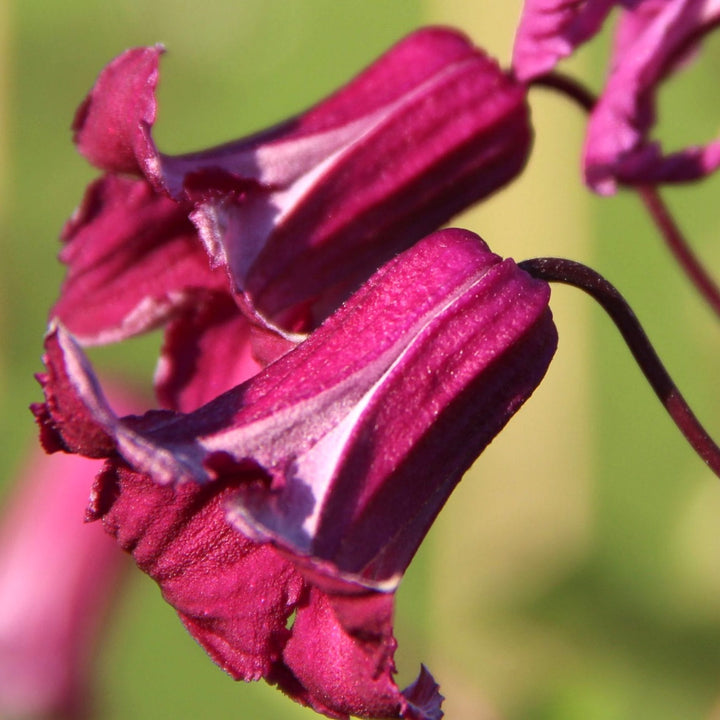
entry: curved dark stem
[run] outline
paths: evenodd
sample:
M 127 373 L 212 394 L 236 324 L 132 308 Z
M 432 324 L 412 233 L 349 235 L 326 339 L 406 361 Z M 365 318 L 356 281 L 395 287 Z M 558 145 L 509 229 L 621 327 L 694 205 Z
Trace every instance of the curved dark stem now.
M 664 239 L 667 246 L 687 276 L 716 314 L 720 317 L 720 288 L 706 271 L 701 262 L 690 247 L 657 190 L 650 186 L 637 186 L 636 189 L 655 224 Z M 531 86 L 545 87 L 558 91 L 575 102 L 580 108 L 589 114 L 597 101 L 597 97 L 581 83 L 574 79 L 561 73 L 554 72 L 537 78 L 531 82 Z
M 574 101 L 583 110 L 588 113 L 592 110 L 597 101 L 597 96 L 576 79 L 562 73 L 556 72 L 552 72 L 545 75 L 537 77 L 530 82 L 531 87 L 539 86 L 549 88 L 560 92 Z
M 536 278 L 551 282 L 559 282 L 574 286 L 586 292 L 600 304 L 616 325 L 642 371 L 672 419 L 695 450 L 716 475 L 720 478 L 720 449 L 697 419 L 665 368 L 654 349 L 633 311 L 617 289 L 594 270 L 580 263 L 560 258 L 538 258 L 521 262 L 519 266 Z

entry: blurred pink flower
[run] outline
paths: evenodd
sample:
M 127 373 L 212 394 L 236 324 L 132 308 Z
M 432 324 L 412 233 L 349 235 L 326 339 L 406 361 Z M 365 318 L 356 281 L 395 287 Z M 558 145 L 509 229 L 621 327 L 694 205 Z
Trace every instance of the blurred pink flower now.
M 560 59 L 566 57 L 596 33 L 613 7 L 622 7 L 606 84 L 590 117 L 584 151 L 585 180 L 597 193 L 608 194 L 614 192 L 618 183 L 649 184 L 695 180 L 720 167 L 720 138 L 705 145 L 665 154 L 658 143 L 649 137 L 655 122 L 655 98 L 659 85 L 697 46 L 701 37 L 720 24 L 720 0 L 588 0 L 570 3 L 560 0 L 526 0 L 515 43 L 513 65 L 519 80 L 528 81 L 552 70 Z
M 46 448 L 109 458 L 95 486 L 93 513 L 158 583 L 192 634 L 222 667 L 237 679 L 267 678 L 296 700 L 332 717 L 400 717 L 430 720 L 441 717 L 438 688 L 425 670 L 416 684 L 401 694 L 394 682 L 393 593 L 423 537 L 463 473 L 533 391 L 544 374 L 556 347 L 556 334 L 548 306 L 549 286 L 495 255 L 471 232 L 447 229 L 427 237 L 385 265 L 304 342 L 246 382 L 191 413 L 153 411 L 141 417 L 118 417 L 108 405 L 80 348 L 60 325 L 52 326 L 46 341 L 45 404 L 35 407 Z
M 78 718 L 85 716 L 91 698 L 92 660 L 101 624 L 109 603 L 118 590 L 118 575 L 125 561 L 115 545 L 98 527 L 83 522 L 93 480 L 100 467 L 98 462 L 74 455 L 48 456 L 38 449 L 21 472 L 0 526 L 0 716 L 5 719 L 39 717 Z

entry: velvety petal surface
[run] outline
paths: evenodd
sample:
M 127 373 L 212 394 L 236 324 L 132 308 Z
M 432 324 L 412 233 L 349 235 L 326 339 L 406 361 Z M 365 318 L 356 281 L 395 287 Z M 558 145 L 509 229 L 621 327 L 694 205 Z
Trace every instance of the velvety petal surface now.
M 308 601 L 298 608 L 291 637 L 285 651 L 285 661 L 304 687 L 310 691 L 320 705 L 315 707 L 324 713 L 328 710 L 365 717 L 399 717 L 402 709 L 402 699 L 392 678 L 394 671 L 393 655 L 397 644 L 392 636 L 393 600 L 392 594 L 374 593 L 358 596 L 329 596 L 315 588 L 310 591 Z M 353 678 L 353 682 L 348 684 L 347 678 Z
M 137 150 L 135 167 L 157 191 L 195 207 L 191 215 L 214 267 L 226 267 L 251 319 L 295 330 L 311 330 L 324 315 L 308 316 L 305 327 L 297 327 L 297 316 L 291 312 L 288 326 L 286 313 L 311 302 L 325 307 L 328 293 L 337 301 L 338 287 L 351 290 L 383 262 L 447 220 L 458 211 L 504 185 L 523 168 L 531 138 L 524 89 L 462 35 L 440 27 L 417 31 L 394 47 L 340 91 L 302 115 L 263 133 L 205 151 L 179 156 L 164 155 L 155 149 L 148 133 L 156 102 L 150 99 L 157 81 L 158 48 L 130 50 L 104 70 L 79 114 L 78 144 L 89 159 L 106 169 L 132 171 L 124 153 L 128 148 Z M 123 123 L 106 122 L 118 136 L 108 140 L 111 152 L 106 150 L 102 131 L 108 113 L 123 114 Z
M 106 66 L 89 95 L 78 109 L 73 124 L 75 142 L 82 154 L 93 164 L 107 171 L 118 173 L 139 173 L 149 170 L 157 161 L 156 151 L 149 135 L 149 130 L 155 121 L 157 108 L 155 90 L 158 80 L 159 55 L 164 51 L 160 45 L 152 47 L 130 49 Z
M 97 481 L 90 516 L 101 519 L 105 527 L 159 585 L 164 597 L 177 611 L 186 628 L 216 662 L 236 679 L 251 680 L 266 678 L 296 700 L 332 717 L 403 717 L 432 720 L 440 716 L 415 703 L 406 702 L 393 680 L 392 594 L 367 593 L 350 599 L 329 596 L 307 584 L 293 563 L 268 545 L 256 544 L 232 529 L 225 521 L 225 505 L 239 483 L 253 482 L 253 468 L 230 479 L 202 487 L 188 482 L 180 487 L 162 486 L 121 464 L 109 463 Z M 441 698 L 431 677 L 424 680 L 423 702 L 438 710 Z M 342 663 L 337 654 L 342 647 Z
M 556 337 L 547 306 L 549 288 L 519 271 L 515 264 L 492 255 L 476 236 L 462 231 L 444 231 L 426 239 L 378 272 L 324 328 L 331 332 L 336 320 L 349 331 L 360 311 L 374 326 L 375 337 L 394 344 L 390 355 L 383 354 L 378 375 L 365 375 L 367 385 L 349 412 L 308 449 L 299 451 L 276 485 L 241 488 L 231 517 L 245 533 L 276 542 L 301 557 L 312 558 L 308 565 L 322 573 L 324 559 L 331 564 L 330 574 L 339 574 L 372 587 L 394 588 L 438 511 L 463 473 L 538 384 L 554 352 Z M 359 343 L 368 343 L 360 333 Z
M 90 185 L 81 205 L 63 231 L 64 246 L 59 257 L 69 268 L 59 298 L 51 312 L 84 344 L 98 344 L 120 340 L 156 327 L 166 321 L 182 308 L 195 303 L 207 291 L 228 289 L 227 277 L 222 270 L 212 271 L 185 209 L 176 203 L 155 193 L 146 181 L 107 175 Z
M 45 405 L 37 409 L 46 446 L 110 458 L 95 490 L 92 512 L 160 585 L 190 631 L 219 663 L 237 678 L 266 677 L 294 697 L 331 716 L 437 718 L 441 699 L 434 682 L 422 676 L 404 697 L 393 682 L 392 599 L 390 595 L 435 516 L 470 463 L 540 382 L 555 349 L 556 336 L 548 308 L 549 288 L 491 252 L 476 235 L 448 229 L 428 237 L 383 267 L 309 338 L 249 380 L 190 413 L 159 411 L 121 418 L 111 409 L 78 345 L 60 325 L 52 327 L 46 341 Z M 295 612 L 291 631 L 286 621 Z
M 506 184 L 519 173 L 526 161 L 530 140 L 525 91 L 498 68 L 497 64 L 460 37 L 452 35 L 454 49 L 465 52 L 384 107 L 367 116 L 360 132 L 288 185 L 275 185 L 272 194 L 249 191 L 239 202 L 217 197 L 200 204 L 192 217 L 212 257 L 227 264 L 238 292 L 244 292 L 258 310 L 271 319 L 299 303 L 318 300 L 349 279 L 362 280 L 382 263 L 452 217 L 456 213 Z M 445 30 L 414 34 L 378 62 L 377 83 L 383 79 L 386 62 L 395 74 L 395 58 L 425 47 L 423 58 L 449 37 Z M 258 155 L 272 154 L 276 148 L 271 144 L 258 150 Z M 326 114 L 333 108 L 320 105 L 311 116 Z M 278 141 L 278 148 L 295 140 Z
M 63 397 L 49 396 L 47 408 L 68 449 L 85 444 L 75 420 L 68 434 L 64 395 L 71 411 L 87 419 L 87 435 L 105 448 L 109 441 L 132 467 L 161 483 L 210 482 L 250 463 L 265 469 L 268 482 L 239 487 L 231 518 L 245 533 L 259 541 L 273 541 L 299 559 L 308 558 L 308 571 L 348 579 L 372 587 L 394 587 L 437 512 L 464 471 L 538 384 L 555 349 L 556 337 L 547 305 L 549 286 L 531 278 L 510 261 L 501 261 L 472 233 L 449 230 L 432 235 L 381 269 L 348 303 L 299 346 L 246 383 L 186 416 L 159 412 L 136 419 L 113 416 L 72 338 L 57 328 L 48 338 L 48 363 Z
M 256 374 L 262 367 L 253 354 L 252 327 L 229 294 L 216 293 L 207 295 L 188 307 L 169 323 L 155 376 L 155 387 L 160 403 L 166 408 L 188 412 L 194 410 Z M 285 345 L 278 354 L 287 349 Z
M 585 176 L 589 185 L 602 194 L 609 194 L 615 191 L 617 183 L 642 184 L 689 181 L 703 177 L 720 166 L 720 139 L 715 139 L 704 146 L 691 147 L 667 154 L 649 136 L 655 121 L 655 97 L 661 82 L 693 48 L 701 36 L 720 24 L 720 2 L 716 0 L 676 0 L 663 3 L 640 3 L 635 11 L 626 11 L 622 17 L 610 75 L 590 119 L 584 153 Z
M 122 465 L 109 464 L 96 483 L 92 518 L 102 517 L 105 527 L 134 558 L 140 568 L 158 582 L 165 598 L 176 609 L 187 628 L 219 665 L 237 679 L 253 680 L 266 676 L 280 656 L 289 633 L 285 625 L 304 585 L 291 562 L 280 557 L 268 546 L 257 545 L 231 529 L 225 521 L 224 504 L 239 483 L 253 481 L 252 472 L 205 487 L 189 483 L 179 487 L 162 486 Z
M 329 715 L 372 717 L 401 717 L 410 720 L 441 720 L 443 698 L 431 674 L 423 666 L 416 681 L 400 694 L 392 678 L 395 671 L 393 656 L 397 644 L 392 634 L 393 595 L 384 593 L 369 593 L 357 595 L 332 595 L 313 587 L 306 601 L 299 606 L 293 625 L 293 632 L 285 650 L 284 659 L 306 690 L 312 693 L 314 709 Z M 354 678 L 352 683 L 347 683 L 347 678 Z

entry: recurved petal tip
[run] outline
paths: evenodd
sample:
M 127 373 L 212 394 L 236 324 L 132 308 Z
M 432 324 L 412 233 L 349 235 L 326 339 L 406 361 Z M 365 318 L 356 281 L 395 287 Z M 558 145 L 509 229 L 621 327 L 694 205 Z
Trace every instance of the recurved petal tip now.
M 417 679 L 403 691 L 403 695 L 408 704 L 402 716 L 411 720 L 441 720 L 444 716 L 441 706 L 445 698 L 439 691 L 439 686 L 425 666 L 421 664 L 421 669 Z
M 148 131 L 155 121 L 157 105 L 155 95 L 159 72 L 159 57 L 165 51 L 161 45 L 128 49 L 104 68 L 91 91 L 77 110 L 72 127 L 75 142 L 80 152 L 93 164 L 107 171 L 140 174 L 149 166 L 157 163 L 157 153 Z

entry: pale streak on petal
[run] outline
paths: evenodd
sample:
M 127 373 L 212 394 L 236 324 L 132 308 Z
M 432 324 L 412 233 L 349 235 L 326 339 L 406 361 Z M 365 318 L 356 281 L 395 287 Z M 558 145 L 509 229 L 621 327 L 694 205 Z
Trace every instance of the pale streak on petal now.
M 363 139 L 381 127 L 383 122 L 424 94 L 430 94 L 434 88 L 475 62 L 474 57 L 453 63 L 394 101 L 354 122 L 327 132 L 268 144 L 243 154 L 231 156 L 229 163 L 218 162 L 216 166 L 240 175 L 257 178 L 262 184 L 276 189 L 268 195 L 263 194 L 255 198 L 251 191 L 241 204 L 212 201 L 201 204 L 190 216 L 214 266 L 228 264 L 237 292 L 242 293 L 248 274 L 274 228 L 282 223 L 311 192 L 316 184 L 346 155 Z M 223 242 L 223 237 L 237 238 L 229 249 Z

